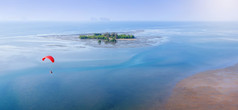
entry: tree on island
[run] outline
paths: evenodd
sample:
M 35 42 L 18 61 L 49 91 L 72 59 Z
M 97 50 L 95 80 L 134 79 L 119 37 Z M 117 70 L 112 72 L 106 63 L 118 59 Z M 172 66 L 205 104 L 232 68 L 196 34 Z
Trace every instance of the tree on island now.
M 110 37 L 110 35 L 107 31 L 107 33 L 104 33 L 103 35 L 108 38 Z
M 101 40 L 98 40 L 98 44 L 100 45 L 101 44 Z
M 115 42 L 116 43 L 117 42 L 115 37 L 114 36 L 111 40 L 111 42 Z

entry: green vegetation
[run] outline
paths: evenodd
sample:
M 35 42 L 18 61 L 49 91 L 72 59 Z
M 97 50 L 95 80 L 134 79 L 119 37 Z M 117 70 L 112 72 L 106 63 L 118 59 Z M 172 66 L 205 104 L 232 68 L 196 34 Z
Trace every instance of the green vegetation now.
M 98 44 L 101 44 L 101 40 L 98 40 Z
M 101 43 L 101 40 L 103 40 L 107 43 L 110 42 L 114 42 L 114 43 L 118 42 L 115 40 L 120 39 L 134 39 L 135 37 L 134 35 L 130 35 L 122 34 L 118 35 L 117 33 L 110 33 L 106 32 L 108 33 L 102 33 L 104 34 L 99 33 L 95 33 L 91 35 L 80 35 L 79 38 L 82 39 L 97 39 L 99 40 L 98 43 Z

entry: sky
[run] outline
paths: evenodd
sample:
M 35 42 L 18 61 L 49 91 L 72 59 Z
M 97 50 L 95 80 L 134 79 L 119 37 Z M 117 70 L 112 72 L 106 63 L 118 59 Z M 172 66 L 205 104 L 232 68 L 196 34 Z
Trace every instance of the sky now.
M 0 21 L 238 21 L 238 0 L 0 0 Z

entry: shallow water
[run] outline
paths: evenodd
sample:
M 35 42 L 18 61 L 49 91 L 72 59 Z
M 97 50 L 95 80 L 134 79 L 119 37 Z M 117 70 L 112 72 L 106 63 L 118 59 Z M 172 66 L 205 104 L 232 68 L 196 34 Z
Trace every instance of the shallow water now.
M 178 81 L 198 72 L 210 69 L 222 68 L 237 63 L 238 59 L 238 23 L 232 23 L 226 22 L 222 23 L 194 22 L 112 22 L 90 23 L 18 23 L 0 23 L 0 54 L 1 58 L 0 63 L 0 108 L 16 110 L 36 109 L 75 109 L 98 109 L 114 109 L 118 110 L 143 109 L 151 109 L 159 107 L 166 99 L 170 94 L 171 90 Z M 146 37 L 160 36 L 167 39 L 152 46 L 132 48 L 98 48 L 94 46 L 87 45 L 78 41 L 53 38 L 43 38 L 38 36 L 57 35 L 78 34 L 82 33 L 115 31 L 120 32 L 136 31 L 137 30 L 144 30 L 137 32 L 135 36 Z M 55 57 L 55 63 L 53 64 L 48 61 L 42 62 L 41 58 L 47 55 L 51 55 Z M 52 70 L 53 74 L 48 73 Z

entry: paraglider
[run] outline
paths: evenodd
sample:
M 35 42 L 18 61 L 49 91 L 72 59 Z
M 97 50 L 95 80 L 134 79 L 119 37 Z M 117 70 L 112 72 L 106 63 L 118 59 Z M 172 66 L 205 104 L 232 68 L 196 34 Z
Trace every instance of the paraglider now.
M 42 61 L 46 60 L 44 59 L 49 59 L 53 64 L 55 60 L 54 59 L 52 56 L 46 56 L 42 58 Z M 51 69 L 50 71 L 51 75 L 53 72 Z
M 50 60 L 51 60 L 52 63 L 54 63 L 54 58 L 51 56 L 45 56 L 47 57 L 43 57 L 42 60 L 43 62 L 46 58 Z

